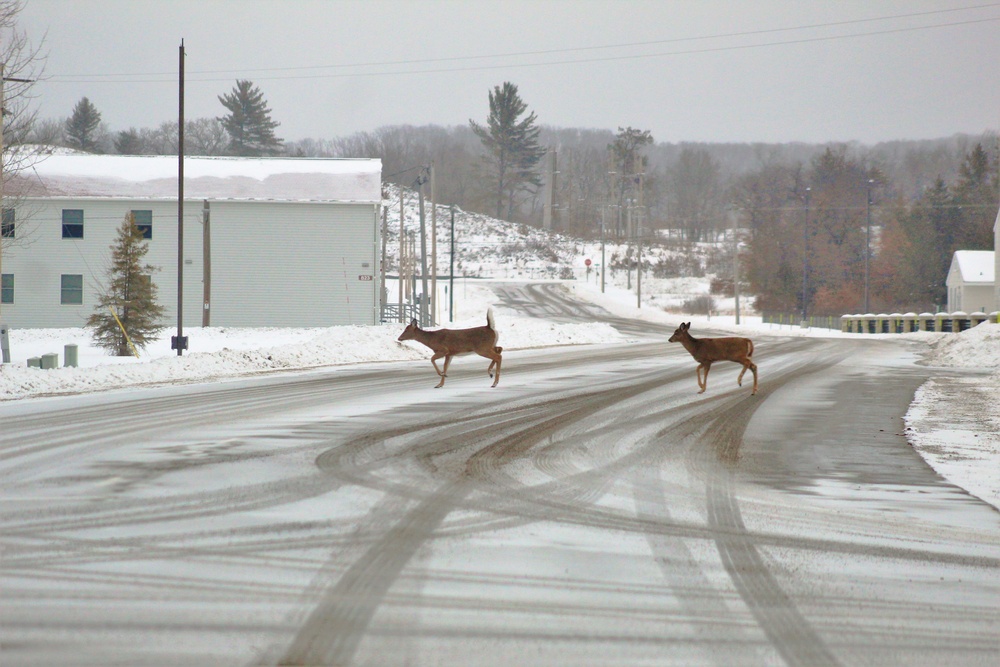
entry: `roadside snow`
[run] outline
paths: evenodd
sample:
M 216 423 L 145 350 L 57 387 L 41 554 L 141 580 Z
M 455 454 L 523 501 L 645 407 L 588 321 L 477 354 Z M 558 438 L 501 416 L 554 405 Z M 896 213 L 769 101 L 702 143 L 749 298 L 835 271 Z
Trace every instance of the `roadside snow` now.
M 179 357 L 170 347 L 170 338 L 177 331 L 168 329 L 136 358 L 108 356 L 105 351 L 94 346 L 89 331 L 82 328 L 10 330 L 11 364 L 0 366 L 0 400 L 7 400 L 183 382 L 199 382 L 239 377 L 263 372 L 288 371 L 357 363 L 429 359 L 427 349 L 416 341 L 397 342 L 403 326 L 397 323 L 378 326 L 347 326 L 323 328 L 268 328 L 190 327 L 183 330 L 190 340 L 190 351 Z M 501 344 L 507 351 L 550 346 L 621 342 L 623 337 L 606 323 L 560 324 L 532 318 L 495 316 Z M 448 329 L 482 326 L 493 295 L 487 287 L 473 284 L 464 289 L 461 310 L 470 316 L 447 325 Z M 59 357 L 61 367 L 44 371 L 27 367 L 27 359 L 55 352 Z M 78 368 L 63 367 L 65 345 L 77 345 Z
M 938 473 L 980 498 L 1000 509 L 1000 324 L 983 323 L 967 331 L 956 334 L 937 334 L 929 347 L 926 364 L 957 369 L 954 374 L 929 380 L 918 391 L 905 417 L 908 439 L 917 451 Z

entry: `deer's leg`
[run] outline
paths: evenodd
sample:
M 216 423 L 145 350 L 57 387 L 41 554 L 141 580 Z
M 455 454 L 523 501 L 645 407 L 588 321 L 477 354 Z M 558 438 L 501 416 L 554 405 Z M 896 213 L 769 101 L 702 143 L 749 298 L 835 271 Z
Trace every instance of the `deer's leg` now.
M 436 360 L 446 356 L 444 353 L 435 353 L 431 358 L 432 365 L 434 366 L 435 370 L 438 375 L 443 377 L 444 373 L 438 367 Z M 447 357 L 446 359 L 445 372 L 447 369 Z
M 751 363 L 748 359 L 746 362 L 737 362 L 742 364 L 742 369 L 738 377 L 738 386 L 742 386 L 742 379 L 746 371 L 750 367 Z
M 500 348 L 496 348 L 496 354 L 495 358 L 491 363 L 491 368 L 495 363 L 495 370 L 494 381 L 491 387 L 496 387 L 499 381 L 502 358 L 499 352 Z
M 434 388 L 439 388 L 444 385 L 451 359 L 452 359 L 452 355 L 444 355 L 445 360 L 443 370 L 439 372 L 440 378 L 440 382 Z
M 758 386 L 758 380 L 757 365 L 752 362 L 750 364 L 750 368 L 753 374 L 754 381 L 753 386 L 752 395 L 756 394 Z
M 443 386 L 449 362 L 450 362 L 450 356 L 446 356 L 445 353 L 436 353 L 432 356 L 431 360 L 436 372 L 440 377 L 440 381 L 434 388 L 439 388 Z M 436 360 L 442 357 L 445 357 L 444 370 L 439 369 Z
M 492 351 L 487 353 L 478 353 L 482 356 L 491 360 L 488 370 L 489 376 L 495 378 L 492 387 L 496 387 L 499 380 L 500 370 L 502 359 L 500 352 L 503 349 L 499 347 L 494 347 Z M 496 369 L 494 374 L 494 368 Z
M 704 393 L 707 388 L 707 378 L 712 362 L 704 362 L 698 366 L 699 383 L 700 391 L 697 393 Z M 702 368 L 703 370 L 703 376 L 702 373 Z

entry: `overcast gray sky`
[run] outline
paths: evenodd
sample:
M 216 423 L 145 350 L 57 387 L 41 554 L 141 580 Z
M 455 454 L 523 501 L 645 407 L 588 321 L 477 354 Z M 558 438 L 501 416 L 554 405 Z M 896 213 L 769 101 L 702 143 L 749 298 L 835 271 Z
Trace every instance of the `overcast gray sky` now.
M 111 130 L 154 126 L 178 116 L 178 48 L 183 38 L 186 49 L 186 118 L 223 115 L 218 96 L 231 90 L 237 78 L 251 80 L 263 90 L 282 139 L 331 138 L 397 124 L 458 126 L 487 118 L 489 91 L 505 81 L 513 82 L 542 125 L 615 130 L 623 125 L 651 131 L 656 141 L 817 142 L 937 138 L 960 132 L 977 134 L 1000 126 L 1000 2 L 965 0 L 565 0 L 27 0 L 19 22 L 33 40 L 46 39 L 48 80 L 38 85 L 42 117 L 64 118 L 84 95 L 95 104 Z

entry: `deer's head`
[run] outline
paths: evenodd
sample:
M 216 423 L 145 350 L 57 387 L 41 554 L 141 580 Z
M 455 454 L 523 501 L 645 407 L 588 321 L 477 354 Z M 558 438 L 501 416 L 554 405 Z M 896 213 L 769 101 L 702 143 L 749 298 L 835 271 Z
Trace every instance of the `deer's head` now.
M 685 336 L 689 335 L 688 332 L 690 326 L 690 322 L 686 323 L 683 323 L 677 328 L 673 334 L 668 340 L 668 342 L 680 342 Z
M 412 319 L 410 323 L 400 335 L 397 340 L 400 341 L 411 340 L 415 338 L 416 334 L 419 329 L 418 324 L 416 319 Z

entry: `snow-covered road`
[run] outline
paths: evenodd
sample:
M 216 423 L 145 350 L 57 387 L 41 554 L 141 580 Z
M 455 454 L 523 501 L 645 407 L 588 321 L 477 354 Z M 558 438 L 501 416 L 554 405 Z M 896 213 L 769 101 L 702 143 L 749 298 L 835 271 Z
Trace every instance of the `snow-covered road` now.
M 761 392 L 735 386 L 736 366 L 716 368 L 708 393 L 696 395 L 693 363 L 683 348 L 663 344 L 663 324 L 632 322 L 628 340 L 584 346 L 518 346 L 516 322 L 497 304 L 506 356 L 502 384 L 491 390 L 482 358 L 456 360 L 447 387 L 440 391 L 424 350 L 413 360 L 265 374 L 194 386 L 178 384 L 0 403 L 3 664 L 544 664 L 843 664 L 905 661 L 909 664 L 988 664 L 996 655 L 1000 514 L 927 468 L 903 435 L 903 417 L 918 386 L 940 371 L 915 364 L 927 342 L 809 336 L 777 331 L 758 339 Z M 551 292 L 548 307 L 561 311 L 565 292 Z M 550 330 L 592 326 L 551 321 Z M 592 308 L 567 303 L 565 310 L 594 313 Z

